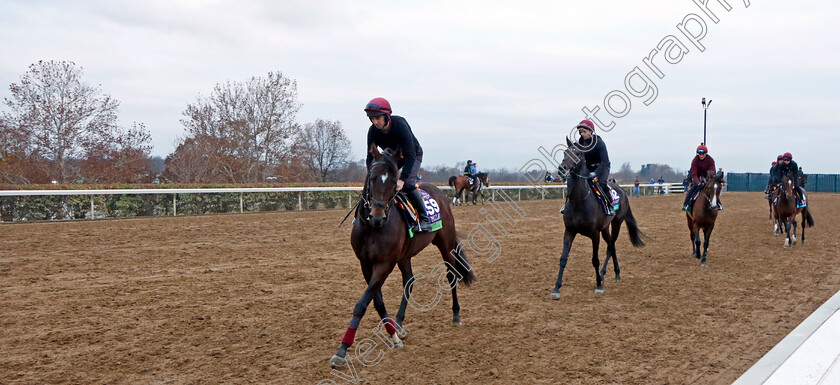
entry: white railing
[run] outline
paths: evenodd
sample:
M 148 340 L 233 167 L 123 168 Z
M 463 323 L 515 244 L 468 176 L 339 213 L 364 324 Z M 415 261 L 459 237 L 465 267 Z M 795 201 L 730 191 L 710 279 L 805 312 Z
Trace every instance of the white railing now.
M 173 216 L 177 216 L 178 194 L 212 194 L 217 193 L 222 194 L 239 193 L 239 213 L 245 212 L 244 200 L 243 195 L 247 193 L 298 193 L 297 210 L 303 210 L 303 194 L 313 192 L 345 192 L 361 191 L 363 187 L 294 187 L 292 188 L 183 188 L 161 189 L 132 189 L 64 190 L 0 190 L 0 197 L 23 196 L 91 196 L 90 203 L 91 218 L 96 218 L 95 197 L 107 195 L 139 195 L 172 194 L 172 210 Z M 486 187 L 491 193 L 492 198 L 495 199 L 495 190 L 518 190 L 515 199 L 520 201 L 523 190 L 540 188 L 545 189 L 564 189 L 568 187 L 564 184 L 548 184 L 535 185 L 507 185 Z M 682 185 L 678 183 L 670 183 L 668 184 L 640 184 L 640 188 L 654 188 L 654 191 L 665 195 L 683 191 Z M 619 187 L 633 189 L 633 184 L 625 184 Z M 447 185 L 437 187 L 443 190 L 453 190 Z M 350 206 L 352 197 L 348 194 L 348 206 Z M 541 199 L 547 199 L 543 193 Z
M 61 196 L 84 195 L 135 195 L 158 194 L 231 193 L 260 193 L 283 192 L 317 192 L 340 191 L 361 191 L 363 187 L 297 187 L 293 188 L 200 188 L 144 189 L 108 189 L 88 190 L 84 189 L 74 190 L 0 190 L 0 196 Z M 538 185 L 507 185 L 486 187 L 485 189 L 516 189 L 539 188 L 553 189 L 557 188 L 566 189 L 566 184 L 542 184 Z M 666 184 L 640 184 L 640 187 L 662 187 L 665 194 L 684 191 L 681 183 L 670 183 Z M 451 186 L 436 186 L 442 190 L 451 190 Z M 624 188 L 633 188 L 632 184 L 619 185 Z

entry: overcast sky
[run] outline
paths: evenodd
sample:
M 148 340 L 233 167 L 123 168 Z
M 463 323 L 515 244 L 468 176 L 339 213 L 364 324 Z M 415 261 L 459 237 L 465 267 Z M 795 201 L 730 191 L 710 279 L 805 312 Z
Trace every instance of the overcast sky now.
M 720 19 L 716 25 L 693 1 L 416 1 L 386 2 L 340 1 L 75 1 L 1 0 L 0 11 L 0 98 L 10 98 L 8 85 L 19 80 L 30 64 L 42 60 L 70 60 L 84 68 L 84 79 L 121 102 L 120 123 L 142 122 L 152 132 L 155 155 L 165 156 L 174 150 L 175 139 L 183 134 L 182 111 L 200 95 L 209 95 L 215 83 L 246 80 L 275 70 L 298 82 L 301 124 L 320 119 L 340 121 L 353 142 L 353 158 L 362 158 L 368 121 L 362 110 L 369 99 L 379 96 L 389 99 L 396 114 L 406 117 L 425 151 L 424 166 L 449 165 L 470 158 L 482 167 L 518 169 L 539 155 L 538 146 L 553 147 L 585 116 L 581 108 L 601 106 L 596 116 L 614 129 L 600 132 L 608 147 L 614 170 L 627 161 L 637 170 L 644 163 L 664 163 L 686 170 L 703 135 L 702 97 L 714 100 L 708 111 L 707 145 L 718 166 L 728 171 L 766 172 L 776 155 L 789 150 L 806 172 L 840 173 L 840 39 L 840 2 L 829 0 L 749 0 L 729 0 L 730 12 L 712 0 L 711 11 Z M 673 35 L 689 51 L 675 64 L 669 64 L 660 52 L 651 61 L 665 76 L 661 79 L 643 61 L 667 35 Z M 656 98 L 632 96 L 624 79 L 637 65 L 657 87 Z M 707 27 L 702 52 L 676 27 L 690 13 L 702 17 Z M 613 90 L 622 91 L 630 101 L 630 112 L 618 119 L 604 109 L 604 98 Z M 620 95 L 610 99 L 616 116 L 625 108 Z M 688 22 L 688 33 L 700 34 L 699 23 Z M 635 76 L 629 85 L 641 91 L 643 78 Z

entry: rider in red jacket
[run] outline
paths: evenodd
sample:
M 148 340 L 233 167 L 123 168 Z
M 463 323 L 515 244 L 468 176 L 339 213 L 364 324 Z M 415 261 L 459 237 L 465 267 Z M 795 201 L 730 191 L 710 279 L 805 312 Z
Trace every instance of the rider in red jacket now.
M 708 170 L 716 171 L 715 160 L 708 154 L 708 150 L 704 143 L 701 143 L 701 145 L 697 147 L 697 154 L 692 161 L 690 172 L 692 182 L 692 186 L 686 194 L 683 209 L 688 212 L 692 211 L 689 202 L 697 191 L 702 188 L 702 183 L 701 179 L 706 177 Z M 717 209 L 722 211 L 722 207 L 718 198 Z

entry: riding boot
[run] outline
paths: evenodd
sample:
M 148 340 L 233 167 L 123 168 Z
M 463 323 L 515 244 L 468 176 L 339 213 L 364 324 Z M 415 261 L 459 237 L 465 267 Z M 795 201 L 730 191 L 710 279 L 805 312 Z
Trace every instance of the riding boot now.
M 415 232 L 428 232 L 432 231 L 432 228 L 429 219 L 421 193 L 419 189 L 415 188 L 411 193 L 407 194 L 410 199 L 412 204 L 416 210 L 418 215 L 418 222 L 414 229 Z
M 563 214 L 565 210 L 566 206 L 566 205 L 568 202 L 568 198 L 566 198 L 566 200 L 561 208 L 560 213 Z
M 601 193 L 601 196 L 607 209 L 606 215 L 615 215 L 615 211 L 612 204 L 611 194 L 609 193 L 609 189 L 605 183 L 604 184 L 596 182 L 597 187 Z
M 722 204 L 718 198 L 717 205 L 717 209 L 718 211 L 722 211 L 723 210 L 722 205 Z

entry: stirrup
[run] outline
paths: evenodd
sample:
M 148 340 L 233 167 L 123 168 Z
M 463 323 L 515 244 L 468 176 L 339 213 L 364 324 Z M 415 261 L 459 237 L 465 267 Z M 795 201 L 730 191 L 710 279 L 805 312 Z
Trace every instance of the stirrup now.
M 429 221 L 420 221 L 414 226 L 413 231 L 416 232 L 430 232 L 432 231 L 432 227 Z

